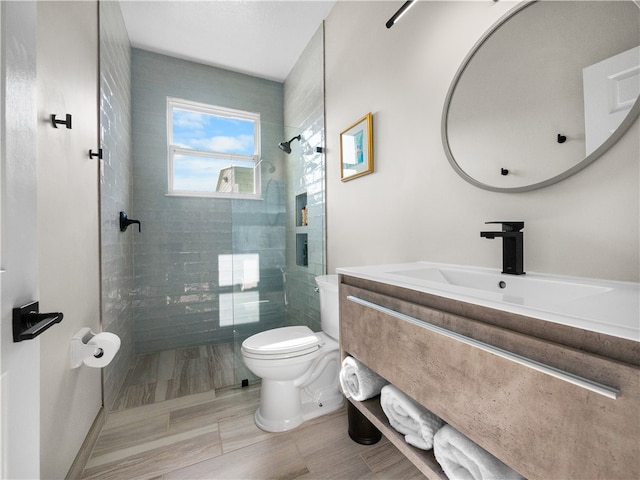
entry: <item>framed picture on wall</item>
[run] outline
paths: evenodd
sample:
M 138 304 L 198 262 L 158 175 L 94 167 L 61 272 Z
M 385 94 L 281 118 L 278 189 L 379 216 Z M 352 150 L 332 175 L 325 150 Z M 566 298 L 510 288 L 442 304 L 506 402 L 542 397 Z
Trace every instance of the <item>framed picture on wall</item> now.
M 373 142 L 372 119 L 372 112 L 367 114 L 341 133 L 340 136 L 340 162 L 341 180 L 344 182 L 373 172 Z

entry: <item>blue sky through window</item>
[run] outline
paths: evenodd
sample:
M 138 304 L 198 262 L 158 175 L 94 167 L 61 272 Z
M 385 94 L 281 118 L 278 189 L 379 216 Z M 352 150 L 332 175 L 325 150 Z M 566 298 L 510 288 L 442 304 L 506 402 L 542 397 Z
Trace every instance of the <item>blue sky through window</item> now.
M 247 155 L 255 155 L 254 134 L 254 121 L 224 117 L 176 108 L 173 111 L 173 142 L 175 146 L 211 152 Z

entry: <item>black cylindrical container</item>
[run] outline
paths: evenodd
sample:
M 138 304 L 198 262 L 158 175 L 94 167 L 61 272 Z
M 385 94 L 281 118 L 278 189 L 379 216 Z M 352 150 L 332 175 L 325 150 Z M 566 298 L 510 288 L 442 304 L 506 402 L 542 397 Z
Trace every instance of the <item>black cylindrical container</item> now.
M 382 433 L 350 402 L 348 402 L 348 434 L 352 440 L 360 444 L 369 445 L 377 443 L 381 439 Z

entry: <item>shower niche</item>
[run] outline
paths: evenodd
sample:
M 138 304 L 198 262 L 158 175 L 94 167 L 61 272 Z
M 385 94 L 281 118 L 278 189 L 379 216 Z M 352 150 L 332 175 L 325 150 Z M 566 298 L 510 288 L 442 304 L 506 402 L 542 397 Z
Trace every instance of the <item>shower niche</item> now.
M 306 191 L 296 196 L 295 204 L 296 218 L 296 227 L 306 227 L 308 224 L 307 196 Z
M 308 266 L 308 235 L 300 233 L 296 235 L 296 264 L 299 266 Z
M 308 235 L 307 231 L 308 223 L 307 193 L 305 192 L 295 196 L 296 228 L 296 264 L 299 266 L 308 266 Z

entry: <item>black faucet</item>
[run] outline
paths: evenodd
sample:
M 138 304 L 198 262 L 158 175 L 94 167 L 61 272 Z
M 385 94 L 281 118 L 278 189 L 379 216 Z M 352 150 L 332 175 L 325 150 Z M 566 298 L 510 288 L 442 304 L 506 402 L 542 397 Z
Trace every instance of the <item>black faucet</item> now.
M 487 224 L 502 224 L 502 231 L 498 232 L 493 231 L 489 232 L 480 232 L 480 236 L 485 238 L 492 239 L 499 237 L 503 237 L 503 268 L 502 273 L 507 274 L 520 275 L 525 274 L 523 267 L 523 232 L 519 231 L 524 227 L 524 221 L 495 221 L 491 222 L 484 222 Z

